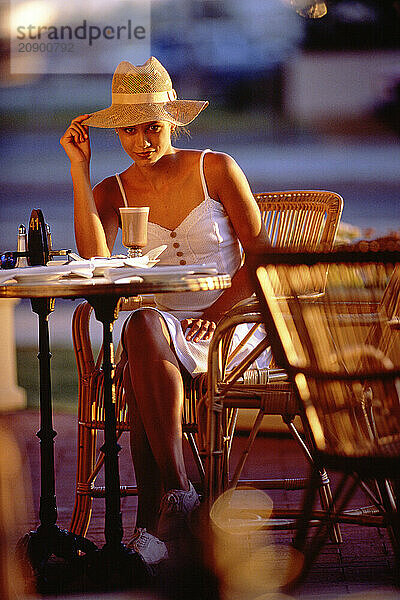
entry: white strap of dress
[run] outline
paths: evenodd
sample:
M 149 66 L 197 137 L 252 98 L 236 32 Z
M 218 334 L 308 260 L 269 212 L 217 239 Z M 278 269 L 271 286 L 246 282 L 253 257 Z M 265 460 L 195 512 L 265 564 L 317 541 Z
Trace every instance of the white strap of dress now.
M 124 202 L 124 206 L 128 208 L 128 204 L 124 188 L 119 174 L 117 173 L 116 172 L 115 176 L 119 186 L 122 197 Z
M 212 150 L 206 149 L 201 153 L 200 160 L 200 174 L 204 198 L 209 198 L 209 194 L 204 174 L 204 155 Z M 115 175 L 124 203 L 124 207 L 128 207 L 128 204 L 124 188 L 119 174 L 117 172 Z
M 204 195 L 204 199 L 210 198 L 205 178 L 204 171 L 204 157 L 206 153 L 211 152 L 211 150 L 210 149 L 206 149 L 201 153 L 200 160 L 200 174 L 203 191 Z

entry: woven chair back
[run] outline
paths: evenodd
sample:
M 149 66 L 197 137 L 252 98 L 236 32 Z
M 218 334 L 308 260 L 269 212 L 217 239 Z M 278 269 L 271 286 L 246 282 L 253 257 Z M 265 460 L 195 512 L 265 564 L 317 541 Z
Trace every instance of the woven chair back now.
M 258 290 L 268 328 L 273 331 L 271 340 L 275 355 L 294 381 L 314 435 L 317 448 L 327 454 L 351 457 L 400 456 L 400 332 L 398 327 L 400 252 L 372 253 L 332 252 L 326 255 L 288 254 L 267 255 L 255 269 Z M 319 281 L 328 273 L 324 296 L 313 301 L 302 297 L 304 281 Z M 290 290 L 289 297 L 281 298 L 282 288 Z

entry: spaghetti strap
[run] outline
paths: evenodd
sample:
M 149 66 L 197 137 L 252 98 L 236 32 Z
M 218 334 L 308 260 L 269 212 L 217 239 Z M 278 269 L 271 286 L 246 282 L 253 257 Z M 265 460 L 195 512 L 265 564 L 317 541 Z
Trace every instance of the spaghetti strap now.
M 206 149 L 201 153 L 200 160 L 200 174 L 203 191 L 204 195 L 204 199 L 208 199 L 210 197 L 209 195 L 207 186 L 204 174 L 204 156 L 206 153 L 211 151 L 210 149 Z
M 124 188 L 119 174 L 117 173 L 116 172 L 115 176 L 118 183 L 119 188 L 123 199 L 124 205 L 126 207 L 128 207 L 128 204 Z

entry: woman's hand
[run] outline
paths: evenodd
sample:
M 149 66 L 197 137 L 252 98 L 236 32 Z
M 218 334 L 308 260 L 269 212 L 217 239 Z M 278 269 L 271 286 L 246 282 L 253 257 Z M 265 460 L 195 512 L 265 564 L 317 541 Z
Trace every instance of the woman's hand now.
M 82 125 L 82 121 L 86 120 L 91 115 L 87 114 L 85 115 L 81 115 L 73 119 L 70 125 L 60 140 L 60 144 L 61 144 L 72 163 L 84 162 L 89 164 L 91 155 L 89 135 L 88 130 L 89 130 L 88 126 Z
M 181 326 L 187 340 L 196 342 L 201 341 L 205 341 L 210 340 L 216 328 L 215 322 L 202 319 L 198 318 L 189 318 L 181 321 Z

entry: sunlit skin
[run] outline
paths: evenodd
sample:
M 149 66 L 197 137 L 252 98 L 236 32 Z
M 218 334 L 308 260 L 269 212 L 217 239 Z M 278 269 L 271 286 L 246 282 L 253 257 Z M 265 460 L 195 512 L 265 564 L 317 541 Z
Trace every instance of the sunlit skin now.
M 122 146 L 127 155 L 131 157 L 137 167 L 144 167 L 156 164 L 162 157 L 176 153 L 171 143 L 171 133 L 174 128 L 173 124 L 163 121 L 156 121 L 137 125 L 133 127 L 119 128 L 116 129 Z
M 189 489 L 183 456 L 182 445 L 181 414 L 183 399 L 183 375 L 164 320 L 156 311 L 145 309 L 133 313 L 126 323 L 123 340 L 125 349 L 117 369 L 122 370 L 131 421 L 131 447 L 139 493 L 136 525 L 156 534 L 160 496 L 166 489 Z M 121 175 L 129 206 L 150 206 L 150 221 L 170 230 L 175 229 L 204 198 L 199 171 L 200 150 L 182 150 L 174 147 L 170 138 L 175 126 L 167 121 L 152 121 L 130 127 L 117 128 L 116 132 L 123 149 L 133 162 Z M 124 204 L 115 176 L 106 178 L 92 189 L 90 178 L 90 151 L 89 128 L 82 123 L 89 115 L 81 115 L 73 120 L 60 141 L 71 162 L 71 172 L 74 190 L 74 213 L 75 235 L 78 250 L 82 257 L 110 256 L 120 224 L 119 208 Z M 222 153 L 210 152 L 205 155 L 204 170 L 209 196 L 223 204 L 243 248 L 266 248 L 267 241 L 259 210 L 243 172 L 231 157 Z M 195 342 L 211 338 L 218 320 L 234 303 L 253 294 L 244 264 L 232 278 L 232 286 L 221 295 L 213 305 L 204 311 L 201 319 L 186 319 L 181 322 L 186 338 Z

